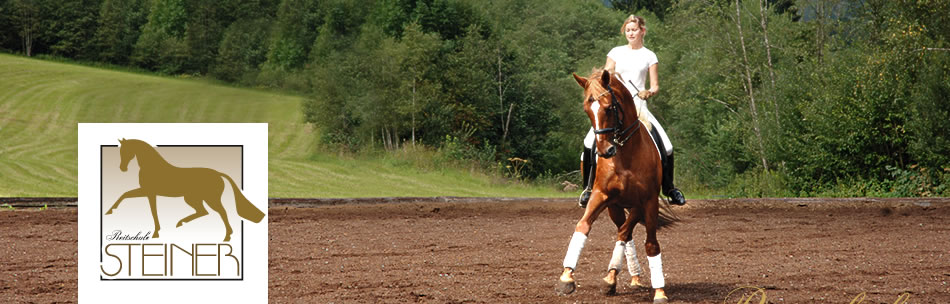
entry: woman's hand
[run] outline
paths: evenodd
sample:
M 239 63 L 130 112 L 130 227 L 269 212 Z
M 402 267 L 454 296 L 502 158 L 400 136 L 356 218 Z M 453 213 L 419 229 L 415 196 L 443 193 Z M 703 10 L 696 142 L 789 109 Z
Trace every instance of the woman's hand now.
M 637 93 L 638 97 L 644 100 L 646 100 L 653 96 L 655 94 L 651 91 L 647 90 L 642 90 Z

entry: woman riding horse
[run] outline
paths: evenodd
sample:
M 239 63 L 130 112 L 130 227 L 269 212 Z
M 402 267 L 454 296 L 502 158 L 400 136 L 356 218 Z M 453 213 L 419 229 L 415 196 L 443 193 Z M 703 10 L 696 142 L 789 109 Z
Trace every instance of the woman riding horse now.
M 617 239 L 604 281 L 608 286 L 608 293 L 613 293 L 616 289 L 618 275 L 625 255 L 631 275 L 631 286 L 644 286 L 640 281 L 640 270 L 632 238 L 632 232 L 636 224 L 644 224 L 646 235 L 644 246 L 650 270 L 650 278 L 654 291 L 654 303 L 666 303 L 668 299 L 664 291 L 665 283 L 662 267 L 661 249 L 657 237 L 657 229 L 675 223 L 678 219 L 659 198 L 663 173 L 660 155 L 647 127 L 649 122 L 640 121 L 632 93 L 627 90 L 618 76 L 605 70 L 595 70 L 589 78 L 574 75 L 575 80 L 584 90 L 584 108 L 595 130 L 595 143 L 601 163 L 597 167 L 597 178 L 592 181 L 591 200 L 583 215 L 576 225 L 565 257 L 557 291 L 562 294 L 570 294 L 575 290 L 576 284 L 573 276 L 577 263 L 593 224 L 602 212 L 606 211 L 617 228 Z
M 684 196 L 673 184 L 674 161 L 672 144 L 662 127 L 646 107 L 646 100 L 655 95 L 659 89 L 657 69 L 658 60 L 655 53 L 643 46 L 643 39 L 647 30 L 644 19 L 639 16 L 630 15 L 623 23 L 621 30 L 629 44 L 613 48 L 607 55 L 605 69 L 620 76 L 624 86 L 634 95 L 637 110 L 641 116 L 646 118 L 652 126 L 651 131 L 655 140 L 658 136 L 657 148 L 662 151 L 661 156 L 663 170 L 662 193 L 670 198 L 670 204 L 682 205 L 686 203 Z M 581 157 L 584 190 L 579 200 L 579 205 L 585 209 L 590 198 L 591 192 L 591 184 L 595 177 L 596 157 L 593 150 L 594 142 L 594 131 L 592 127 L 584 140 L 585 147 Z M 644 89 L 648 72 L 651 86 L 649 90 Z

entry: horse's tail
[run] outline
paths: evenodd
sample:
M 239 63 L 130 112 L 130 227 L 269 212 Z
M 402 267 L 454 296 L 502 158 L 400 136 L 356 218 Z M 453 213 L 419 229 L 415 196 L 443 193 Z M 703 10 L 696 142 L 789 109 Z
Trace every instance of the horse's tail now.
M 225 177 L 229 181 L 234 193 L 235 202 L 238 215 L 245 219 L 249 220 L 255 223 L 259 223 L 263 218 L 265 214 L 251 203 L 249 201 L 241 192 L 235 183 L 227 174 L 221 173 L 221 176 Z
M 676 226 L 681 220 L 672 209 L 670 204 L 665 200 L 659 199 L 659 205 L 658 220 L 657 229 L 667 228 L 671 228 Z

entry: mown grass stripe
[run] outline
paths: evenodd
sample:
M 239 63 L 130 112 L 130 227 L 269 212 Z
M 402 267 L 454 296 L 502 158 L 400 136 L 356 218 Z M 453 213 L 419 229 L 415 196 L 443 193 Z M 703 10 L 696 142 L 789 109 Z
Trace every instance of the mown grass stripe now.
M 317 142 L 319 133 L 304 122 L 301 110 L 302 97 L 210 84 L 200 80 L 170 78 L 93 68 L 70 64 L 56 63 L 0 54 L 0 133 L 0 196 L 75 196 L 77 180 L 77 122 L 264 122 L 269 124 L 269 188 L 271 197 L 369 197 L 392 196 L 552 196 L 563 195 L 545 188 L 493 182 L 493 178 L 480 174 L 472 174 L 466 169 L 441 168 L 437 170 L 422 170 L 395 162 L 391 156 L 350 158 L 322 151 Z

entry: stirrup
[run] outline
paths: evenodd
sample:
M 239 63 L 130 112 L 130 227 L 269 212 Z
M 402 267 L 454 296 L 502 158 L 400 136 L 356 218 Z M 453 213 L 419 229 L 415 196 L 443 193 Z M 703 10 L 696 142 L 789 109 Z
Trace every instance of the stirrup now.
M 579 198 L 578 205 L 579 207 L 587 209 L 586 208 L 586 207 L 590 199 L 591 194 L 591 190 L 585 188 Z

